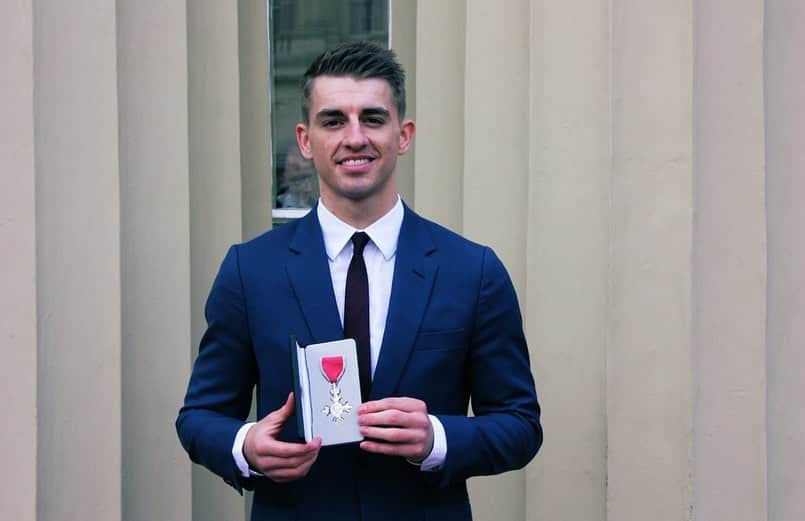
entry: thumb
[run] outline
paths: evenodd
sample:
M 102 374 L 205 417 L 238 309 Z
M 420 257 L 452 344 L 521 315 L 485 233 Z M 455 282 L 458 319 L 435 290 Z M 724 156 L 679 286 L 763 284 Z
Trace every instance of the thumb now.
M 290 392 L 283 406 L 267 415 L 264 419 L 266 422 L 279 427 L 293 414 L 295 406 L 294 393 Z

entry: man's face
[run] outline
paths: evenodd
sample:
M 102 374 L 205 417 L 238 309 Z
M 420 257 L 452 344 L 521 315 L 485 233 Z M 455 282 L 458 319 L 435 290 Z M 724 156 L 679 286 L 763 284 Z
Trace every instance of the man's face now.
M 397 109 L 393 103 L 389 84 L 385 80 L 376 78 L 358 79 L 347 77 L 321 76 L 314 80 L 310 103 L 310 122 L 296 126 L 297 139 L 302 156 L 313 161 L 319 176 L 320 189 L 323 200 L 334 205 L 354 202 L 395 200 L 397 192 L 395 174 L 397 158 L 409 149 L 415 128 L 413 120 L 399 122 Z

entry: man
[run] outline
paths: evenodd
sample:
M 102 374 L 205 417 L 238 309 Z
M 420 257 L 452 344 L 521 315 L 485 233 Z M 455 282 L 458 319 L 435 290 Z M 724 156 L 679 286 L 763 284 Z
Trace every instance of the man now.
M 208 324 L 176 427 L 183 445 L 193 460 L 206 466 L 236 488 L 255 489 L 252 520 L 351 520 L 472 519 L 465 482 L 471 476 L 498 473 L 522 467 L 534 456 L 542 442 L 539 412 L 516 295 L 507 273 L 494 253 L 418 216 L 402 204 L 397 190 L 396 161 L 410 148 L 416 124 L 405 116 L 404 74 L 392 52 L 362 41 L 337 46 L 317 58 L 303 77 L 303 121 L 295 128 L 301 154 L 315 163 L 320 185 L 320 203 L 306 216 L 229 250 L 210 292 L 206 310 Z M 292 333 L 304 344 L 355 337 L 368 399 L 357 408 L 364 441 L 359 444 L 322 447 L 320 438 L 304 444 L 296 434 L 288 342 Z M 246 423 L 253 386 L 257 385 L 257 424 Z M 466 417 L 470 397 L 475 417 Z

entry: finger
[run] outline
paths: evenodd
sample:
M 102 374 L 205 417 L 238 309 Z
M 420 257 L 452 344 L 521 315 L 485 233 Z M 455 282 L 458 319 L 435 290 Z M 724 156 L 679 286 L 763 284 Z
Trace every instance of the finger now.
M 363 403 L 359 408 L 359 414 L 366 414 L 391 409 L 396 409 L 405 412 L 423 412 L 427 413 L 427 405 L 422 401 L 417 399 L 406 397 L 391 397 L 379 400 L 371 401 Z
M 316 452 L 288 458 L 284 458 L 272 456 L 264 457 L 259 459 L 258 463 L 263 472 L 284 469 L 293 469 L 306 466 L 312 463 L 317 457 L 319 453 Z
M 299 479 L 307 475 L 311 467 L 316 460 L 319 452 L 316 452 L 311 459 L 295 467 L 288 468 L 284 467 L 267 469 L 262 473 L 274 481 L 281 483 Z
M 283 483 L 303 478 L 309 472 L 310 466 L 291 469 L 277 469 L 266 472 L 265 475 L 274 481 L 279 483 Z
M 361 415 L 359 418 L 359 424 L 369 426 L 381 426 L 411 428 L 424 428 L 429 424 L 429 420 L 427 416 L 420 412 L 414 413 L 410 413 L 394 409 Z
M 258 457 L 271 457 L 290 458 L 302 456 L 312 453 L 318 452 L 321 442 L 312 441 L 309 443 L 293 443 L 280 441 L 268 436 L 255 440 L 255 452 Z
M 378 454 L 399 456 L 411 459 L 419 458 L 424 450 L 422 444 L 393 444 L 374 441 L 364 441 L 360 443 L 360 448 L 367 452 Z
M 292 391 L 288 396 L 285 403 L 278 409 L 268 414 L 268 415 L 262 420 L 275 425 L 279 424 L 280 425 L 284 423 L 293 413 L 295 404 L 294 395 Z
M 427 436 L 425 431 L 421 429 L 406 429 L 382 427 L 360 427 L 360 433 L 366 438 L 370 438 L 377 441 L 383 441 L 396 444 L 423 444 Z
M 319 447 L 314 445 L 316 449 L 311 452 L 304 454 L 288 457 L 280 457 L 271 455 L 260 457 L 256 462 L 256 468 L 265 474 L 284 469 L 287 470 L 292 469 L 309 467 L 317 459 L 319 451 Z

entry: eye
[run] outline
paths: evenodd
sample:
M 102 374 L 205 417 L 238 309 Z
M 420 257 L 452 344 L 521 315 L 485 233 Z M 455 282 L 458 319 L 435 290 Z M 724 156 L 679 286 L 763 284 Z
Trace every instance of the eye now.
M 330 119 L 322 121 L 322 126 L 325 128 L 337 128 L 342 125 L 342 121 L 338 119 Z
M 368 117 L 364 120 L 367 125 L 374 126 L 381 126 L 385 123 L 385 119 L 381 117 L 377 117 L 371 116 L 373 117 Z

